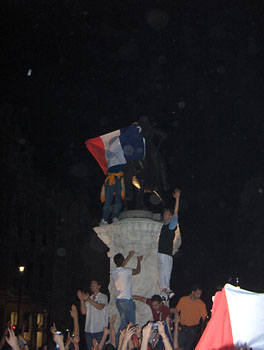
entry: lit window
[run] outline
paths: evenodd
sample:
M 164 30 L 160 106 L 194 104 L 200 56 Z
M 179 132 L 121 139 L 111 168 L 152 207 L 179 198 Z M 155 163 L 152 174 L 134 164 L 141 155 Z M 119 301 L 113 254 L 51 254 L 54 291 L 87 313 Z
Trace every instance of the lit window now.
M 17 325 L 17 312 L 11 312 L 11 325 Z
M 43 325 L 43 314 L 37 314 L 37 323 L 38 329 L 41 329 Z

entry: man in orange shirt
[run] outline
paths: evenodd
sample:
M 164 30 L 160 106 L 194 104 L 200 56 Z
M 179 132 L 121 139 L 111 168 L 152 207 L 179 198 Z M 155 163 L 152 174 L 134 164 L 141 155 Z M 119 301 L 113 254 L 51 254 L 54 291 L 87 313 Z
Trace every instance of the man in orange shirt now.
M 202 292 L 202 288 L 198 285 L 193 285 L 191 294 L 187 296 L 181 297 L 176 307 L 176 312 L 180 313 L 179 334 L 179 343 L 180 347 L 184 346 L 184 350 L 193 350 L 199 335 L 200 327 L 202 321 L 202 328 L 204 328 L 205 321 L 207 317 L 207 312 L 205 303 L 200 299 Z

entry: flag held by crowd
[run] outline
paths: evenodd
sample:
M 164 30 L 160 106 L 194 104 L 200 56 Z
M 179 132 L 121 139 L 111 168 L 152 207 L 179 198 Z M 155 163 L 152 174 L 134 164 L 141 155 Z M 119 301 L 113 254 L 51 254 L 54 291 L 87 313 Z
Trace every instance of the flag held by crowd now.
M 105 174 L 107 174 L 107 169 L 113 166 L 125 164 L 133 160 L 140 160 L 144 159 L 145 155 L 145 140 L 141 134 L 141 127 L 138 125 L 132 125 L 120 129 L 101 136 L 89 139 L 85 143 L 87 148 L 91 153 L 97 161 Z
M 264 350 L 264 293 L 256 293 L 241 289 L 240 289 L 229 284 L 226 284 L 222 291 L 216 293 L 213 306 L 212 316 L 200 340 L 195 349 L 198 350 L 233 350 L 239 348 L 239 346 L 246 345 L 248 349 L 252 348 L 252 350 Z

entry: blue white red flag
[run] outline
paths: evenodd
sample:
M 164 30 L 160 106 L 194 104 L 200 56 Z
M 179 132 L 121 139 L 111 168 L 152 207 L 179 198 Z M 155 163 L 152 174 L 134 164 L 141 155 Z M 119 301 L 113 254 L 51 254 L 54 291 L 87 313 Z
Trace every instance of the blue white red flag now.
M 254 350 L 264 350 L 264 293 L 256 293 L 241 289 L 240 289 L 229 284 L 226 284 L 222 291 L 216 293 L 213 305 L 212 316 L 195 350 L 231 350 L 240 349 L 245 345 L 247 349 L 251 348 Z
M 141 127 L 138 125 L 132 125 L 120 129 L 101 136 L 89 139 L 85 142 L 87 148 L 91 153 L 97 161 L 105 174 L 107 174 L 107 169 L 114 166 L 119 165 L 125 164 L 133 160 L 140 160 L 144 159 L 145 155 L 145 140 L 141 134 Z

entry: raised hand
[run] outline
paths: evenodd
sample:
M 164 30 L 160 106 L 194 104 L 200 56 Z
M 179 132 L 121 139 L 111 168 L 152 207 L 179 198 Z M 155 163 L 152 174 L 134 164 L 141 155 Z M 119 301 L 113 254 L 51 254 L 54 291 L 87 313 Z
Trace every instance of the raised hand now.
M 78 316 L 78 312 L 76 306 L 73 304 L 72 304 L 70 312 L 71 317 L 73 318 L 77 318 Z
M 142 262 L 143 256 L 138 256 L 137 259 L 140 263 L 141 260 Z
M 77 297 L 81 300 L 83 300 L 83 294 L 81 290 L 77 290 Z
M 50 331 L 52 334 L 56 332 L 57 331 L 55 323 L 54 322 L 50 328 Z
M 160 321 L 156 322 L 158 323 L 158 331 L 159 333 L 162 337 L 166 335 L 165 329 L 164 327 L 164 323 Z
M 142 329 L 140 324 L 139 323 L 136 327 L 136 334 L 139 339 L 141 337 L 141 333 Z
M 136 253 L 134 252 L 136 251 L 132 250 L 130 251 L 129 252 L 129 256 L 131 257 Z
M 84 301 L 88 300 L 89 296 L 89 294 L 81 291 L 82 290 L 78 290 L 77 292 L 77 296 L 80 300 L 80 301 L 84 300 Z
M 63 336 L 63 334 L 58 334 L 58 332 L 54 332 L 53 335 L 53 339 L 56 344 L 58 344 L 58 345 L 60 349 L 64 349 Z
M 117 314 L 116 314 L 112 316 L 109 322 L 110 324 L 114 324 L 117 319 L 118 315 L 117 317 Z
M 6 340 L 8 344 L 13 348 L 11 349 L 17 350 L 19 349 L 18 342 L 18 340 L 15 334 L 13 329 L 9 328 L 8 329 L 8 333 L 9 337 L 6 337 Z
M 83 300 L 86 301 L 89 299 L 90 295 L 91 294 L 87 293 L 83 292 L 82 295 L 83 293 Z
M 132 325 L 134 324 L 128 324 L 124 337 L 124 341 L 129 341 L 132 336 L 132 335 L 136 333 L 136 330 L 134 326 Z
M 80 337 L 78 336 L 74 336 L 73 341 L 74 345 L 78 344 L 80 340 Z
M 126 331 L 126 329 L 122 329 L 121 331 L 120 329 L 119 342 L 120 344 L 121 342 L 121 345 L 124 338 Z
M 74 348 L 77 349 L 79 349 L 79 345 L 80 337 L 79 336 L 75 336 L 73 339 Z
M 180 189 L 175 189 L 175 193 L 174 191 L 173 196 L 175 199 L 179 199 L 181 194 L 181 193 Z
M 92 339 L 93 344 L 92 349 L 94 350 L 98 350 L 99 349 L 99 345 L 97 340 L 96 339 Z
M 152 322 L 148 322 L 148 324 L 143 328 L 142 332 L 143 336 L 143 340 L 144 340 L 148 341 L 151 335 L 152 331 L 152 327 L 153 323 Z

